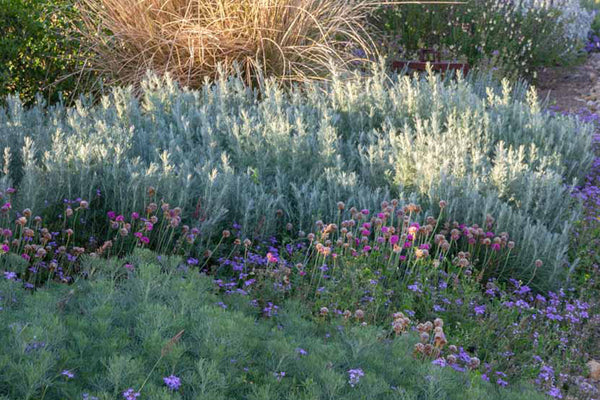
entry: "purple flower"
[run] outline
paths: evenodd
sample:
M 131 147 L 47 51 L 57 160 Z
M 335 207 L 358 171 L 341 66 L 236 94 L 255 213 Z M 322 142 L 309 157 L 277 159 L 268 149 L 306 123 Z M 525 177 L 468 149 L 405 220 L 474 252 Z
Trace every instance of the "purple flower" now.
M 355 387 L 359 382 L 360 378 L 364 376 L 364 373 L 362 369 L 358 368 L 359 369 L 352 369 L 348 370 L 349 378 L 348 384 L 349 383 L 351 387 Z
M 416 281 L 413 285 L 409 285 L 407 288 L 412 291 L 418 293 L 423 293 L 421 289 L 419 287 L 417 282 Z
M 8 280 L 16 280 L 17 278 L 17 274 L 15 272 L 9 271 L 5 271 L 4 273 L 4 277 Z
M 475 314 L 478 315 L 483 315 L 485 313 L 486 307 L 485 305 L 476 305 L 474 308 Z
M 278 382 L 281 381 L 282 378 L 285 377 L 286 373 L 283 371 L 282 371 L 277 373 L 278 372 L 273 373 Z
M 563 397 L 561 392 L 559 388 L 555 387 L 553 387 L 545 393 L 554 398 L 562 399 Z
M 446 366 L 446 362 L 445 359 L 441 358 L 438 358 L 432 361 L 433 366 L 434 365 L 441 366 L 439 367 L 444 367 Z
M 508 384 L 508 382 L 500 378 L 498 378 L 496 382 L 499 386 L 504 387 L 506 387 Z
M 67 370 L 63 370 L 61 373 L 61 375 L 66 376 L 68 378 L 73 378 L 75 377 L 74 373 L 70 372 L 72 371 Z
M 124 398 L 127 400 L 135 400 L 141 395 L 139 392 L 135 392 L 134 389 L 130 388 L 128 389 L 122 393 Z
M 307 355 L 308 353 L 307 351 L 301 348 L 297 348 L 295 349 L 296 353 L 297 353 L 302 356 Z
M 167 377 L 162 378 L 165 384 L 170 390 L 174 391 L 178 390 L 181 384 L 180 378 L 174 375 L 171 375 Z

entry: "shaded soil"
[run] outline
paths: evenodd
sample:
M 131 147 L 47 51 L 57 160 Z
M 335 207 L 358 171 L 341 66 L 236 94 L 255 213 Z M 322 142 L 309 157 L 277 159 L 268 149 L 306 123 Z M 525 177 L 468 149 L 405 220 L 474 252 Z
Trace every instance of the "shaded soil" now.
M 600 110 L 600 83 L 598 79 L 600 72 L 600 53 L 592 53 L 585 63 L 572 67 L 565 67 L 545 68 L 538 73 L 538 81 L 536 85 L 540 99 L 544 99 L 548 96 L 549 106 L 555 106 L 562 111 L 576 111 L 586 107 L 592 111 L 596 111 Z

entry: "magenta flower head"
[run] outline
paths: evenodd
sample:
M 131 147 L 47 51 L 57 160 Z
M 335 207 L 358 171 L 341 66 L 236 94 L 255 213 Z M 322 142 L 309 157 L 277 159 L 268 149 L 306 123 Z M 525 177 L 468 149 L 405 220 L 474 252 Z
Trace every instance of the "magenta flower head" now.
M 399 236 L 397 235 L 392 235 L 390 238 L 390 243 L 393 245 L 397 244 L 399 241 Z
M 142 239 L 143 235 L 141 232 L 135 232 L 134 235 L 136 238 L 141 239 Z
M 378 218 L 383 219 L 385 218 L 385 214 L 383 213 L 378 213 L 377 216 Z
M 363 248 L 363 252 L 369 252 L 371 249 L 371 247 L 367 245 L 368 246 L 364 246 Z
M 271 263 L 276 263 L 278 262 L 278 258 L 276 256 L 269 252 L 266 256 L 268 262 Z
M 172 375 L 168 377 L 164 377 L 163 380 L 165 384 L 170 390 L 174 391 L 178 390 L 181 384 L 180 378 L 179 378 L 174 375 Z
M 1 251 L 4 253 L 10 252 L 9 251 L 10 249 L 8 245 L 7 244 L 3 244 L 1 247 Z
M 124 222 L 124 220 L 125 220 L 123 215 L 118 215 L 115 220 L 118 222 Z
M 144 236 L 140 239 L 142 243 L 147 244 L 150 242 L 150 239 L 147 237 Z
M 153 230 L 153 226 L 154 226 L 152 222 L 147 221 L 145 224 L 146 228 L 147 231 L 151 231 Z
M 30 261 L 30 256 L 28 254 L 24 253 L 21 256 L 24 260 L 29 261 Z
M 361 210 L 361 212 L 363 215 L 367 215 L 369 214 L 369 210 L 368 209 L 365 209 Z
M 140 219 L 139 218 L 139 213 L 135 212 L 134 211 L 131 215 L 131 219 L 134 220 Z
M 116 213 L 114 211 L 111 211 L 107 212 L 107 215 L 109 219 L 114 220 L 116 217 Z
M 6 191 L 7 194 L 12 194 L 16 192 L 16 189 L 11 187 L 12 188 L 7 188 Z

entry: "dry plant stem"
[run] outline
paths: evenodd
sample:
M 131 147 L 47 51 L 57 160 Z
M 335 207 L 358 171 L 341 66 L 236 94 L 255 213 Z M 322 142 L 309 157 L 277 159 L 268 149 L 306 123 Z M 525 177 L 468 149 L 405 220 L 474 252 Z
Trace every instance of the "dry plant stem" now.
M 308 0 L 275 0 L 268 3 L 258 0 L 227 1 L 189 0 L 175 0 L 167 2 L 159 0 L 80 0 L 78 4 L 83 24 L 79 33 L 91 57 L 87 59 L 85 67 L 109 78 L 109 82 L 138 85 L 149 69 L 160 74 L 169 74 L 182 84 L 197 87 L 201 85 L 206 77 L 217 79 L 219 64 L 226 74 L 235 73 L 235 62 L 248 84 L 267 76 L 273 76 L 286 83 L 317 79 L 325 79 L 331 71 L 332 63 L 344 66 L 356 58 L 341 48 L 350 43 L 354 43 L 368 54 L 376 54 L 374 43 L 365 30 L 367 15 L 380 4 L 395 4 L 369 1 L 344 2 Z

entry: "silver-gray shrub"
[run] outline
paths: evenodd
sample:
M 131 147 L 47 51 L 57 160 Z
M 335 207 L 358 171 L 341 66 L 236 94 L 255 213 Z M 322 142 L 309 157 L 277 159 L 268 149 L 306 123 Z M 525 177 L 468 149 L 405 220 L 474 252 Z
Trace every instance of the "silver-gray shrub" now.
M 259 226 L 261 235 L 273 233 L 284 222 L 292 221 L 296 230 L 312 231 L 315 218 L 328 219 L 337 215 L 336 201 L 374 210 L 382 200 L 394 197 L 421 204 L 428 213 L 437 213 L 440 198 L 449 202 L 448 215 L 461 222 L 483 224 L 488 213 L 496 219 L 496 231 L 509 231 L 519 248 L 510 266 L 517 276 L 530 276 L 535 258 L 544 260 L 544 268 L 536 274 L 544 282 L 554 281 L 562 274 L 570 228 L 580 215 L 580 205 L 571 199 L 570 187 L 582 179 L 591 161 L 591 127 L 574 119 L 545 113 L 531 90 L 523 86 L 495 85 L 480 78 L 444 80 L 432 75 L 421 77 L 391 77 L 376 67 L 369 76 L 335 77 L 331 84 L 312 83 L 286 92 L 267 79 L 262 90 L 250 90 L 236 77 L 224 77 L 195 91 L 179 88 L 172 80 L 149 76 L 144 83 L 142 97 L 136 100 L 129 88 L 115 88 L 96 105 L 82 98 L 75 107 L 37 105 L 26 110 L 14 96 L 0 112 L 0 145 L 3 149 L 2 186 L 14 185 L 19 189 L 16 205 L 39 212 L 47 205 L 78 197 L 93 200 L 100 188 L 104 208 L 124 212 L 142 208 L 147 187 L 154 186 L 167 203 L 186 207 L 188 218 L 202 218 L 201 228 L 206 238 L 236 220 L 249 235 Z M 275 218 L 277 209 L 284 210 L 284 218 Z

